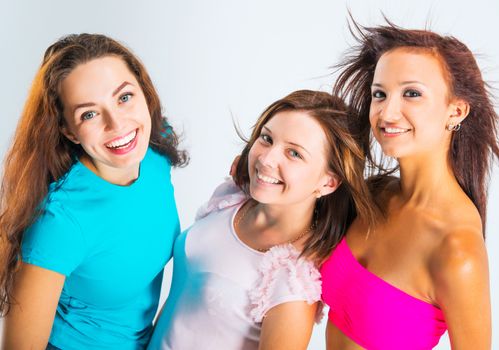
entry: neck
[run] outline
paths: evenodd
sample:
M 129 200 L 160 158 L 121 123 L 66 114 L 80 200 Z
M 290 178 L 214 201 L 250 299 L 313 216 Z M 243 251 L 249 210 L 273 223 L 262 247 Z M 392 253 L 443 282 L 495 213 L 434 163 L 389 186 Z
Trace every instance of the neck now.
M 94 173 L 98 176 L 110 183 L 122 186 L 126 186 L 131 184 L 138 178 L 139 174 L 139 165 L 134 166 L 130 168 L 117 169 L 115 168 L 109 167 L 103 164 L 97 164 L 86 154 L 81 156 L 80 161 L 84 165 Z
M 444 194 L 448 193 L 459 186 L 451 167 L 446 149 L 441 152 L 422 155 L 399 159 L 400 169 L 400 176 L 401 196 L 404 202 L 413 204 L 417 206 L 428 206 L 442 198 Z
M 251 205 L 246 215 L 248 219 L 246 224 L 250 226 L 252 231 L 258 232 L 263 236 L 271 236 L 274 244 L 278 244 L 290 241 L 296 238 L 301 234 L 311 229 L 315 199 L 310 199 L 312 200 L 290 205 L 275 205 L 265 204 L 254 201 L 247 205 Z

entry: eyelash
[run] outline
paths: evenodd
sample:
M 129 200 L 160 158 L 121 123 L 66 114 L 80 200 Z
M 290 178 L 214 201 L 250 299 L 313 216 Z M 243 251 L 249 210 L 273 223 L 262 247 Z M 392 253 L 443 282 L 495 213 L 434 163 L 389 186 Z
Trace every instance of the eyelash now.
M 405 90 L 403 94 L 403 97 L 413 98 L 422 96 L 422 93 L 414 89 L 407 89 L 409 90 Z M 381 99 L 386 97 L 385 93 L 383 91 L 379 90 L 376 90 L 372 92 L 372 98 L 375 99 Z
M 406 97 L 412 98 L 416 97 L 420 97 L 422 94 L 418 91 L 413 89 L 409 89 L 405 91 L 404 92 L 403 96 Z M 416 95 L 411 95 L 414 94 Z
M 300 153 L 292 149 L 288 151 L 288 154 L 293 158 L 303 159 Z M 295 154 L 292 154 L 293 153 Z
M 93 111 L 87 111 L 83 113 L 80 118 L 82 121 L 86 121 L 91 119 L 97 115 L 97 112 Z M 122 95 L 118 98 L 119 103 L 125 103 L 129 102 L 133 95 L 132 93 L 126 93 Z M 123 101 L 124 96 L 129 98 L 125 101 Z M 92 114 L 92 116 L 87 118 L 88 114 Z
M 260 137 L 263 143 L 271 145 L 273 142 L 272 138 L 269 135 L 265 134 L 261 134 Z M 293 158 L 296 158 L 303 159 L 303 158 L 300 153 L 293 149 L 289 149 L 291 150 L 288 150 L 288 155 Z
M 381 91 L 381 90 L 376 90 L 372 92 L 372 98 L 378 99 L 386 97 L 385 96 L 384 92 Z M 381 94 L 383 96 L 378 96 Z
M 83 113 L 80 118 L 81 118 L 82 121 L 86 121 L 91 119 L 97 115 L 98 114 L 94 111 L 87 111 Z M 88 118 L 86 116 L 90 115 L 88 114 L 92 114 L 92 116 Z
M 260 138 L 264 143 L 268 144 L 272 144 L 272 139 L 269 135 L 261 133 Z
M 131 93 L 126 93 L 122 95 L 119 98 L 119 102 L 122 103 L 126 103 L 130 101 L 130 100 L 133 96 L 133 94 Z M 127 96 L 129 97 L 128 100 L 124 101 L 122 99 Z

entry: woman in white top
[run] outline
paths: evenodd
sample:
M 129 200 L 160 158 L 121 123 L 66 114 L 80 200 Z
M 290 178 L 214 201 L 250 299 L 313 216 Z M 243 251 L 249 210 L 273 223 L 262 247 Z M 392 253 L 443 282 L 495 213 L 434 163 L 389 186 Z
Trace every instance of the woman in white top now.
M 342 100 L 324 92 L 303 90 L 292 93 L 268 107 L 260 117 L 236 167 L 234 178 L 219 186 L 210 201 L 200 210 L 196 223 L 177 238 L 174 249 L 174 270 L 171 291 L 149 345 L 149 349 L 273 349 L 306 349 L 316 317 L 320 313 L 321 283 L 317 268 L 341 239 L 347 227 L 356 215 L 371 224 L 375 219 L 375 213 L 363 178 L 364 156 L 352 134 L 351 122 L 354 118 Z

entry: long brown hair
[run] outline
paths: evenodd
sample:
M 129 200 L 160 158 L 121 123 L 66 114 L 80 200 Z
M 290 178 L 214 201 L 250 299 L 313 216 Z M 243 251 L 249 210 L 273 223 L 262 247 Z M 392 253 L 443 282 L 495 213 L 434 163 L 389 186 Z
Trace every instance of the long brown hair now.
M 348 227 L 357 215 L 372 227 L 376 221 L 377 214 L 376 207 L 372 202 L 369 191 L 364 180 L 364 169 L 365 157 L 356 139 L 355 120 L 352 112 L 341 99 L 325 92 L 301 90 L 292 93 L 270 105 L 258 119 L 253 129 L 252 134 L 242 152 L 236 168 L 234 179 L 237 185 L 249 194 L 248 154 L 251 148 L 258 138 L 264 125 L 276 114 L 283 111 L 301 111 L 306 113 L 317 121 L 321 126 L 326 136 L 328 149 L 326 158 L 328 170 L 337 175 L 342 182 L 335 192 L 320 198 L 316 201 L 313 220 L 315 223 L 313 233 L 306 242 L 302 255 L 312 258 L 318 263 L 322 262 L 343 237 Z
M 103 35 L 89 34 L 67 35 L 46 49 L 42 64 L 35 77 L 15 133 L 12 145 L 6 156 L 1 191 L 0 214 L 0 313 L 7 313 L 11 302 L 11 294 L 15 273 L 21 259 L 21 244 L 24 231 L 33 223 L 42 210 L 41 205 L 48 192 L 49 184 L 61 178 L 70 168 L 83 151 L 80 145 L 75 145 L 62 135 L 61 131 L 64 121 L 62 104 L 60 98 L 60 84 L 76 66 L 104 56 L 115 56 L 121 58 L 138 81 L 143 91 L 151 117 L 151 129 L 150 146 L 168 158 L 173 166 L 180 166 L 187 163 L 186 152 L 178 150 L 178 138 L 162 114 L 159 97 L 143 64 L 125 47 L 116 41 Z
M 487 186 L 490 170 L 490 163 L 494 156 L 499 158 L 499 150 L 497 132 L 497 115 L 494 109 L 488 86 L 483 80 L 480 70 L 472 53 L 463 43 L 453 37 L 440 35 L 428 30 L 409 30 L 398 27 L 385 18 L 387 25 L 374 27 L 362 27 L 352 19 L 350 29 L 358 44 L 349 51 L 345 60 L 336 66 L 341 71 L 332 92 L 348 100 L 350 105 L 358 111 L 361 128 L 363 149 L 367 154 L 371 167 L 387 174 L 393 172 L 376 163 L 375 156 L 370 152 L 372 137 L 370 132 L 369 111 L 371 100 L 371 87 L 377 62 L 384 53 L 399 48 L 405 48 L 421 50 L 437 57 L 443 65 L 451 99 L 456 98 L 467 101 L 470 107 L 470 111 L 460 130 L 453 133 L 448 155 L 452 170 L 460 186 L 477 208 L 481 217 L 484 237 L 485 231 L 487 196 Z

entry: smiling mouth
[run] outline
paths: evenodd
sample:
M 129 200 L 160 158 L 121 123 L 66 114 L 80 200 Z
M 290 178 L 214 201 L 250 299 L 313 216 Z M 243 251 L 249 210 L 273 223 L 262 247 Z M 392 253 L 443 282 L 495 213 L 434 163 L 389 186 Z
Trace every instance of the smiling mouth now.
M 122 149 L 128 147 L 135 139 L 137 135 L 137 129 L 136 129 L 124 136 L 106 144 L 104 145 L 108 148 L 113 149 Z
M 257 179 L 264 183 L 268 184 L 277 185 L 283 184 L 283 182 L 275 178 L 268 176 L 260 174 L 258 170 L 256 172 Z
M 391 127 L 380 127 L 380 129 L 384 134 L 391 135 L 398 135 L 406 133 L 412 130 L 410 129 L 401 128 Z

